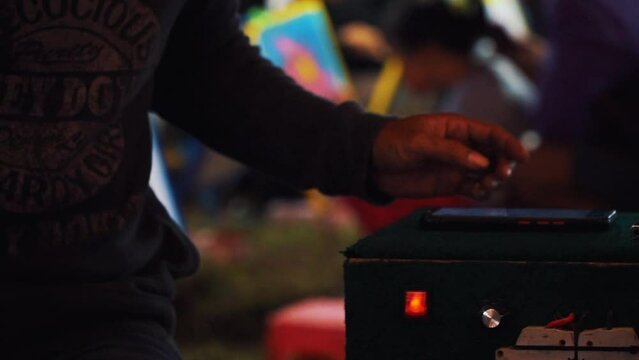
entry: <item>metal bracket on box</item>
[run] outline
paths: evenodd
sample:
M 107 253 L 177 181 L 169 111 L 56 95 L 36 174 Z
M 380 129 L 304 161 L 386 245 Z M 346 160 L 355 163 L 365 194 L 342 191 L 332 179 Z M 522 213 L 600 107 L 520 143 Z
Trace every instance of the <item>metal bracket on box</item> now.
M 496 350 L 495 360 L 611 360 L 639 360 L 639 340 L 634 329 L 629 327 L 611 328 L 603 328 L 583 331 L 578 334 L 577 343 L 575 343 L 575 333 L 571 331 L 542 327 L 530 327 L 523 328 L 515 345 L 511 347 L 504 347 Z

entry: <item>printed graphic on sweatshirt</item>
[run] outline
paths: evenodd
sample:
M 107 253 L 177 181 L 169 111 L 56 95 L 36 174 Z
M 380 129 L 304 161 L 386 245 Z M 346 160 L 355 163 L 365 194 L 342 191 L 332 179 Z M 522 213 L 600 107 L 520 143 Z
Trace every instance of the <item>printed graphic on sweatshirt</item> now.
M 31 254 L 83 243 L 111 234 L 115 231 L 125 231 L 135 220 L 135 216 L 141 211 L 144 201 L 144 194 L 138 194 L 133 196 L 120 207 L 103 211 L 91 212 L 70 215 L 60 219 L 40 221 L 35 223 L 23 222 L 5 222 L 5 219 L 0 219 L 0 228 L 5 241 L 1 243 L 3 252 L 13 257 L 27 256 Z
M 125 147 L 122 124 L 116 121 L 118 113 L 130 99 L 139 74 L 146 64 L 159 32 L 159 23 L 154 13 L 139 0 L 6 0 L 0 7 L 0 209 L 17 213 L 36 213 L 60 209 L 80 203 L 96 194 L 113 179 L 121 163 Z

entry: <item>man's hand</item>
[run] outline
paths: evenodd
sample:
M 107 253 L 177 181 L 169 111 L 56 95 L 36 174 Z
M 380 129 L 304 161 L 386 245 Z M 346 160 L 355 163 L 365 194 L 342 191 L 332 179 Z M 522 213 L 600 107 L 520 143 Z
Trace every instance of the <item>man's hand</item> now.
M 393 197 L 428 197 L 460 194 L 483 200 L 506 179 L 510 177 L 515 163 L 525 161 L 528 157 L 528 153 L 522 146 L 519 140 L 498 126 L 484 123 L 453 114 L 437 114 L 416 116 L 392 121 L 383 128 L 375 140 L 372 157 L 373 163 L 372 179 L 376 187 L 384 193 Z

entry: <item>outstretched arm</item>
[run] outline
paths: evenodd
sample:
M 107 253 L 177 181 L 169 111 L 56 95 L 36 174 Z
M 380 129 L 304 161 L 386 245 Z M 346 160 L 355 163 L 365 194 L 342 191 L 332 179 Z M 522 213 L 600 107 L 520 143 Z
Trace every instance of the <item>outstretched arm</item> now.
M 337 105 L 308 93 L 299 87 L 280 70 L 259 55 L 258 49 L 252 46 L 240 30 L 235 1 L 225 0 L 191 0 L 186 6 L 172 31 L 164 57 L 156 75 L 154 109 L 168 120 L 192 134 L 211 147 L 264 172 L 278 177 L 298 188 L 317 187 L 327 194 L 350 194 L 367 197 L 365 184 L 373 139 L 387 119 L 379 116 L 365 114 L 354 102 Z
M 298 188 L 317 187 L 327 194 L 347 194 L 370 198 L 376 193 L 378 200 L 387 197 L 422 197 L 460 193 L 482 198 L 509 175 L 511 161 L 523 161 L 528 156 L 517 140 L 500 128 L 453 115 L 418 116 L 394 121 L 361 111 L 353 102 L 336 105 L 312 95 L 300 88 L 281 71 L 262 58 L 240 30 L 234 0 L 192 0 L 183 11 L 171 34 L 167 50 L 156 76 L 154 107 L 160 114 L 212 147 L 264 172 L 280 177 Z

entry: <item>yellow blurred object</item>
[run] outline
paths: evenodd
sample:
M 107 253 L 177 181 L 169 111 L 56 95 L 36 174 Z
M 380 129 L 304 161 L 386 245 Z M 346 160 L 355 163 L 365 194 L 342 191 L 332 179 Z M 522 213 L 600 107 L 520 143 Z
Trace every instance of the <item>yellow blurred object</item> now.
M 394 56 L 387 59 L 385 63 L 378 79 L 374 87 L 368 106 L 369 111 L 382 114 L 386 114 L 389 110 L 393 100 L 401 82 L 403 74 L 403 65 L 400 59 Z
M 309 82 L 315 81 L 320 76 L 320 72 L 316 63 L 313 58 L 307 57 L 301 57 L 295 60 L 295 66 L 298 72 L 304 81 Z

